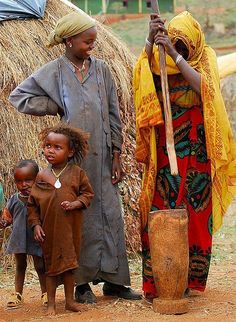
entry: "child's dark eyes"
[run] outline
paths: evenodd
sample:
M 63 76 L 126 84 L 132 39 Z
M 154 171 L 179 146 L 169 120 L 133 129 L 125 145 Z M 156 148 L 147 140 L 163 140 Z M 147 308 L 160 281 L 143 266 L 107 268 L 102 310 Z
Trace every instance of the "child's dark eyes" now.
M 51 144 L 47 144 L 46 143 L 45 148 L 49 149 L 53 147 L 52 146 Z M 62 149 L 62 147 L 57 145 L 55 145 L 55 149 L 58 150 Z
M 32 179 L 29 179 L 25 180 L 26 183 L 30 183 L 34 180 Z
M 27 183 L 31 183 L 31 182 L 35 180 L 33 179 L 26 179 L 24 180 L 16 180 L 15 182 L 16 184 L 20 184 L 24 182 Z

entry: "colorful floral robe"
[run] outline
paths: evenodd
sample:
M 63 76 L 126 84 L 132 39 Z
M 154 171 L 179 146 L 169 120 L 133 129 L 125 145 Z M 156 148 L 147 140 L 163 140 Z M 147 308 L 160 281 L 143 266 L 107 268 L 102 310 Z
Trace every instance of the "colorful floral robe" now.
M 157 138 L 157 170 L 156 187 L 152 205 L 152 210 L 171 208 L 175 208 L 182 204 L 186 205 L 189 215 L 189 253 L 190 259 L 188 288 L 204 291 L 206 284 L 209 268 L 211 256 L 212 236 L 212 189 L 210 172 L 211 168 L 210 160 L 207 157 L 202 106 L 200 97 L 197 93 L 193 91 L 189 84 L 184 80 L 182 75 L 178 74 L 169 77 L 169 85 L 175 143 L 179 172 L 178 176 L 175 177 L 170 174 L 170 170 L 166 147 L 165 129 L 164 124 L 156 128 Z M 157 296 L 152 273 L 147 225 L 142 233 L 143 259 L 143 289 L 146 296 Z M 154 80 L 158 98 L 162 104 L 161 86 L 159 76 L 154 75 Z

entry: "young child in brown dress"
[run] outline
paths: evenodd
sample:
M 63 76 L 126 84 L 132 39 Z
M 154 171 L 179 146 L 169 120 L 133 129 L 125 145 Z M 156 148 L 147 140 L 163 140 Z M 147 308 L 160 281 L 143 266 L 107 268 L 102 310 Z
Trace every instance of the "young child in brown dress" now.
M 80 306 L 73 298 L 74 282 L 74 271 L 78 266 L 80 247 L 82 216 L 82 209 L 88 207 L 94 194 L 85 172 L 80 168 L 79 164 L 85 156 L 88 150 L 87 135 L 80 130 L 64 125 L 59 125 L 54 127 L 44 129 L 40 134 L 40 139 L 44 152 L 45 157 L 49 164 L 49 167 L 39 172 L 32 190 L 28 205 L 28 221 L 34 232 L 35 240 L 41 242 L 46 271 L 46 285 L 48 296 L 48 304 L 47 315 L 55 315 L 55 295 L 59 275 L 63 278 L 65 297 L 65 309 L 78 312 L 82 310 Z
M 22 296 L 26 270 L 27 266 L 27 255 L 31 255 L 33 259 L 35 269 L 38 275 L 42 293 L 41 298 L 43 304 L 47 304 L 47 297 L 45 279 L 43 258 L 42 257 L 42 250 L 39 243 L 34 240 L 33 232 L 27 224 L 27 201 L 29 197 L 31 189 L 33 185 L 39 170 L 37 163 L 33 160 L 20 160 L 14 169 L 14 181 L 18 191 L 10 197 L 3 211 L 2 216 L 0 219 L 0 228 L 5 228 L 10 225 L 12 225 L 12 231 L 7 246 L 6 252 L 9 254 L 14 254 L 16 271 L 15 272 L 15 291 L 8 300 L 7 305 L 8 308 L 17 308 L 22 305 L 23 301 L 23 296 Z

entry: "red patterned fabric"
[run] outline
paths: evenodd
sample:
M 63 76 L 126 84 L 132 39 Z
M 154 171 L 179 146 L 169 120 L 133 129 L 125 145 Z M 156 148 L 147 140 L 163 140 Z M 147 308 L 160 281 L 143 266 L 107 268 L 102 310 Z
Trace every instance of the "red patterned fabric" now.
M 179 171 L 179 175 L 175 177 L 170 174 L 169 163 L 165 144 L 165 130 L 164 125 L 157 126 L 157 166 L 158 164 L 156 183 L 156 187 L 152 205 L 152 210 L 171 208 L 175 208 L 184 204 L 187 208 L 189 215 L 189 254 L 190 258 L 188 287 L 195 290 L 204 291 L 206 284 L 209 268 L 211 255 L 212 237 L 212 198 L 211 169 L 210 161 L 207 157 L 203 119 L 203 113 L 200 98 L 180 75 L 169 77 L 170 96 L 175 140 L 175 146 Z M 157 296 L 152 274 L 150 253 L 147 226 L 142 233 L 143 259 L 143 289 L 146 296 L 149 297 Z M 154 76 L 155 83 L 158 96 L 162 101 L 161 94 L 160 81 L 159 77 Z

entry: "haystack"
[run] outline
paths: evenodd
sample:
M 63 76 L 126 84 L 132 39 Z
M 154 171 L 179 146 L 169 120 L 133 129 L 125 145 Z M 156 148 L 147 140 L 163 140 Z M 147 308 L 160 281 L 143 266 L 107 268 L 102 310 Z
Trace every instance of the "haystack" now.
M 20 114 L 11 106 L 7 99 L 10 93 L 19 83 L 45 63 L 59 56 L 63 51 L 63 46 L 48 50 L 45 46 L 46 40 L 49 33 L 53 28 L 58 18 L 72 11 L 72 9 L 62 2 L 57 0 L 48 0 L 44 20 L 14 20 L 1 23 L 0 31 L 0 72 L 1 76 L 0 85 L 0 156 L 0 179 L 4 184 L 5 194 L 7 198 L 15 191 L 12 174 L 12 169 L 19 159 L 28 158 L 35 158 L 42 167 L 44 162 L 38 143 L 38 134 L 41 128 L 59 122 L 56 117 L 35 117 Z M 135 252 L 139 247 L 139 223 L 137 217 L 137 202 L 140 189 L 140 177 L 134 157 L 135 141 L 135 119 L 131 84 L 133 63 L 135 58 L 121 41 L 115 37 L 109 29 L 98 22 L 98 43 L 94 51 L 94 55 L 106 61 L 110 68 L 116 83 L 119 97 L 121 117 L 124 125 L 124 148 L 122 156 L 123 168 L 126 175 L 120 187 L 126 225 L 126 233 L 128 249 Z
M 236 72 L 232 74 L 227 76 L 221 80 L 221 91 L 224 99 L 225 105 L 229 118 L 232 128 L 235 138 L 236 136 Z
M 234 135 L 236 138 L 236 52 L 233 52 L 233 53 L 226 55 L 218 57 L 217 61 L 219 70 L 219 73 L 221 81 L 221 90 L 223 97 L 225 105 L 227 111 Z

